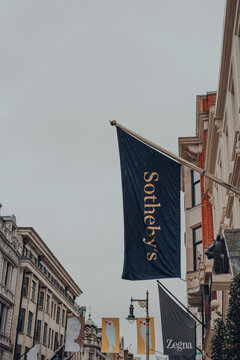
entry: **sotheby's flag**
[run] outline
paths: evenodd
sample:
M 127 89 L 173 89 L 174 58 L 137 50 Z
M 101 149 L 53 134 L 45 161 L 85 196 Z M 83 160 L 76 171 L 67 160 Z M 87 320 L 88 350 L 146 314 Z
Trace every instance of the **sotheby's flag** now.
M 180 277 L 180 173 L 181 165 L 175 161 L 150 147 L 117 127 L 121 167 L 123 199 L 125 240 L 124 253 L 124 264 L 122 278 L 130 280 L 141 280 Z
M 161 287 L 162 286 L 158 285 L 159 293 L 160 309 L 162 328 L 164 354 L 174 356 L 179 356 L 189 358 L 189 360 L 194 358 L 196 351 L 196 323 L 176 302 L 171 299 Z

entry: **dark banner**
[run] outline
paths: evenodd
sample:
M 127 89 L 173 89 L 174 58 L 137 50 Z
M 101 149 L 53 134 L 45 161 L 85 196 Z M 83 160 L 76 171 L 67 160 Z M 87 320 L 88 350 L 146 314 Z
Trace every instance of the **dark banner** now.
M 124 264 L 122 278 L 130 280 L 141 280 L 180 277 L 180 173 L 181 165 L 173 160 L 143 143 L 119 128 L 117 128 L 121 167 L 124 216 L 124 236 L 125 240 L 124 253 Z
M 196 324 L 194 320 L 178 305 L 171 299 L 161 287 L 162 286 L 158 285 L 159 293 L 160 309 L 162 328 L 164 354 L 179 357 L 177 356 L 181 356 L 183 360 L 188 358 L 193 360 L 196 352 Z

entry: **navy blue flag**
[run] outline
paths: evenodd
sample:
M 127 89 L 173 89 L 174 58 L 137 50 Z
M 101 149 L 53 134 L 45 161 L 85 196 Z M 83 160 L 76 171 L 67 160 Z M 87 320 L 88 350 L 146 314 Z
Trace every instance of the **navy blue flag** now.
M 172 278 L 180 277 L 180 172 L 181 166 L 180 164 L 157 151 L 117 127 L 121 167 L 123 199 L 125 240 L 124 253 L 124 264 L 122 278 L 130 280 L 144 280 L 149 279 Z
M 191 360 L 194 359 L 196 351 L 196 322 L 172 299 L 166 293 L 158 283 L 160 309 L 162 328 L 163 344 L 164 354 L 171 355 L 170 359 L 174 359 L 180 356 L 182 357 L 178 359 L 187 359 Z

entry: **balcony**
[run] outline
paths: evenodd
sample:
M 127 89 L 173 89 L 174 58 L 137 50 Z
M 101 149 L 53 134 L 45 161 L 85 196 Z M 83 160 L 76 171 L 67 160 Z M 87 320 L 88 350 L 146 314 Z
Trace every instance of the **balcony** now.
M 0 284 L 0 294 L 6 301 L 12 305 L 14 305 L 14 295 L 10 289 L 2 284 Z
M 76 310 L 81 311 L 81 307 L 76 303 L 74 297 L 73 297 L 68 294 L 66 289 L 62 286 L 60 284 L 46 268 L 46 267 L 41 264 L 37 257 L 35 257 L 31 251 L 25 248 L 22 256 L 22 260 L 27 260 L 31 262 L 43 275 L 48 281 L 50 281 L 53 286 L 59 291 L 60 291 L 63 296 L 74 306 Z
M 229 290 L 231 284 L 233 280 L 233 277 L 231 273 L 226 273 L 228 274 L 213 274 L 212 277 L 212 290 L 219 291 Z
M 203 262 L 199 262 L 199 268 L 197 271 L 193 272 L 189 272 L 187 275 L 187 279 L 188 299 L 188 303 L 190 307 L 199 307 L 201 306 L 201 302 L 203 290 L 205 275 L 205 267 Z
M 12 345 L 9 337 L 0 332 L 0 345 L 8 349 L 8 350 L 12 350 Z

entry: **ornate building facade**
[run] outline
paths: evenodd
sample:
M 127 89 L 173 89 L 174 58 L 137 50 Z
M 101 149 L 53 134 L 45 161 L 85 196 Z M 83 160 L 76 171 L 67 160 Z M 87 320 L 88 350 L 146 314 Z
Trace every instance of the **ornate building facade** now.
M 206 249 L 218 237 L 227 243 L 233 241 L 240 228 L 240 199 L 233 192 L 202 176 L 183 166 L 181 183 L 185 196 L 185 210 L 186 232 L 185 236 L 187 271 L 188 306 L 197 314 L 203 325 L 198 335 L 198 346 L 202 349 L 206 359 L 211 359 L 211 342 L 213 335 L 214 318 L 221 316 L 226 320 L 229 288 L 232 281 L 233 273 L 230 260 L 229 268 L 218 267 L 215 262 L 207 257 L 205 253 Z M 226 5 L 221 62 L 219 84 L 217 93 L 210 93 L 197 97 L 196 120 L 196 136 L 179 139 L 179 155 L 184 158 L 226 182 L 240 189 L 240 60 L 240 0 L 227 0 Z M 236 258 L 240 259 L 240 252 Z
M 33 228 L 27 228 L 21 227 L 17 229 L 19 242 L 22 246 L 23 250 L 20 266 L 17 297 L 19 300 L 18 306 L 15 307 L 15 322 L 12 329 L 16 329 L 15 338 L 15 359 L 22 357 L 34 344 L 38 343 L 39 360 L 50 359 L 54 354 L 65 342 L 65 329 L 68 316 L 84 316 L 85 308 L 80 308 L 76 302 L 76 298 L 81 295 L 82 291 L 70 276 L 50 250 Z
M 13 317 L 14 308 L 16 301 L 16 289 L 18 276 L 18 272 L 21 253 L 21 249 L 17 237 L 17 228 L 15 216 L 0 216 L 0 360 L 8 360 L 13 359 L 14 340 Z

